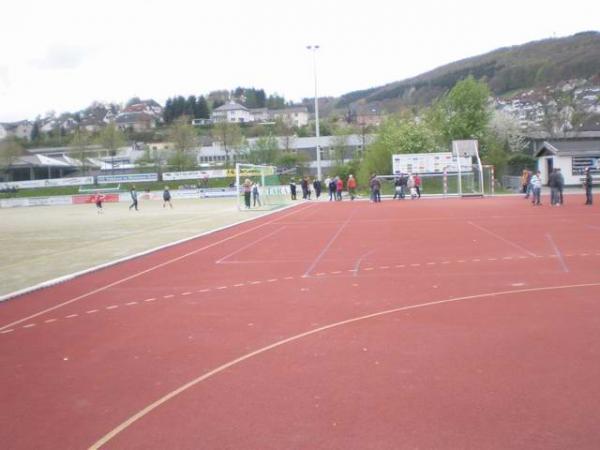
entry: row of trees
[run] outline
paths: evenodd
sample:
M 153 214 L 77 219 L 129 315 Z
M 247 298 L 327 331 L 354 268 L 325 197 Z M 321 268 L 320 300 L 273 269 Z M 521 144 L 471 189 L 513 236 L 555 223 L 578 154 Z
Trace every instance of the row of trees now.
M 392 173 L 392 154 L 397 153 L 411 153 L 445 151 L 449 149 L 453 140 L 478 139 L 480 148 L 480 154 L 484 162 L 495 166 L 497 175 L 502 175 L 509 161 L 510 156 L 522 152 L 525 147 L 525 142 L 515 120 L 494 110 L 491 103 L 491 92 L 485 82 L 476 80 L 470 76 L 455 85 L 451 90 L 418 116 L 407 114 L 391 117 L 381 126 L 374 142 L 368 149 L 360 166 L 359 181 L 366 182 L 371 173 Z
M 285 98 L 277 94 L 267 95 L 263 89 L 239 87 L 230 92 L 226 91 L 216 91 L 209 94 L 207 98 L 202 95 L 197 97 L 193 95 L 187 97 L 181 96 L 177 96 L 167 99 L 163 111 L 163 118 L 166 124 L 170 124 L 174 121 L 183 116 L 194 119 L 209 118 L 211 111 L 222 105 L 228 100 L 233 100 L 243 105 L 248 108 L 257 108 L 280 109 L 286 106 Z

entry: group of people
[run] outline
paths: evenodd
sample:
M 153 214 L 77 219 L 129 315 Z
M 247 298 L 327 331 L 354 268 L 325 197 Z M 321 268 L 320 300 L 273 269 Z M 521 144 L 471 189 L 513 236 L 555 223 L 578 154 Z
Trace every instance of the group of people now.
M 263 206 L 260 198 L 260 183 L 254 182 L 250 179 L 246 178 L 242 185 L 244 196 L 244 201 L 246 209 L 250 209 L 252 207 Z
M 313 190 L 317 201 L 320 197 L 324 186 L 327 190 L 329 195 L 329 201 L 341 201 L 344 187 L 346 187 L 351 200 L 356 199 L 356 190 L 357 184 L 356 180 L 352 174 L 350 174 L 345 185 L 341 176 L 327 177 L 322 184 L 320 179 L 315 179 L 311 182 L 309 178 L 305 176 L 300 181 L 300 185 L 302 193 L 302 198 L 305 200 L 311 200 Z M 297 199 L 297 185 L 296 181 L 293 177 L 290 181 L 290 193 L 292 201 Z
M 397 198 L 401 200 L 405 198 L 408 193 L 412 199 L 421 198 L 421 186 L 422 182 L 420 176 L 417 174 L 405 174 L 401 173 L 394 181 L 394 194 L 393 199 Z
M 103 204 L 107 196 L 97 191 L 92 198 L 92 200 L 95 204 L 98 215 L 103 213 Z M 138 194 L 136 190 L 135 186 L 131 186 L 130 191 L 130 196 L 132 202 L 129 207 L 130 212 L 133 208 L 135 211 L 139 211 L 138 206 Z M 170 208 L 173 208 L 169 186 L 165 186 L 162 194 L 163 200 L 163 209 L 168 204 Z
M 521 185 L 522 191 L 525 195 L 525 200 L 532 196 L 532 203 L 534 206 L 541 205 L 541 196 L 542 180 L 541 173 L 538 169 L 535 173 L 527 169 L 524 169 L 521 178 Z M 565 182 L 564 177 L 561 172 L 560 168 L 554 168 L 548 177 L 548 183 L 551 193 L 551 206 L 562 206 L 564 199 L 563 194 Z M 584 171 L 583 185 L 585 190 L 586 198 L 585 205 L 592 205 L 593 201 L 592 188 L 593 182 L 590 167 L 586 167 Z

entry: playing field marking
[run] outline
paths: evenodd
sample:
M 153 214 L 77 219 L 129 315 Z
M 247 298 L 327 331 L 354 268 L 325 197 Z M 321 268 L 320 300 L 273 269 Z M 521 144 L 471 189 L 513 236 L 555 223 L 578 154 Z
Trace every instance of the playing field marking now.
M 74 318 L 79 316 L 79 314 L 77 313 L 73 313 L 75 314 L 71 314 L 64 317 L 67 319 Z
M 559 261 L 564 272 L 568 273 L 570 271 L 569 270 L 563 257 L 561 253 L 556 244 L 549 233 L 548 234 L 547 232 L 546 237 L 549 241 Z
M 139 303 L 136 301 L 132 301 L 124 304 L 127 306 L 131 306 L 136 305 Z
M 120 306 L 116 305 L 112 305 L 108 306 L 105 309 L 107 310 L 111 310 L 116 309 Z
M 280 232 L 286 228 L 285 226 L 277 229 L 272 232 L 257 239 L 240 248 L 216 261 L 215 264 L 220 264 L 227 263 L 227 259 L 243 251 L 244 251 L 258 243 L 267 239 L 276 234 Z
M 156 301 L 156 298 L 147 298 L 149 299 L 145 299 L 144 302 L 151 302 Z
M 353 270 L 355 278 L 358 274 L 358 272 L 360 268 L 361 262 L 362 264 L 363 259 L 372 254 L 376 250 L 370 250 L 359 257 L 357 260 Z
M 93 314 L 99 311 L 98 309 L 92 309 L 94 310 L 90 310 L 86 311 L 86 314 Z
M 520 245 L 516 243 L 506 239 L 499 235 L 471 221 L 467 221 L 468 224 L 482 231 L 519 250 L 526 253 L 531 256 L 537 256 L 536 254 L 526 249 Z
M 31 328 L 36 326 L 36 324 L 35 323 L 31 323 L 26 325 L 25 325 L 21 328 Z
M 167 402 L 198 384 L 232 367 L 250 359 L 289 343 L 294 342 L 312 335 L 343 326 L 400 312 L 464 301 L 491 298 L 495 299 L 501 296 L 558 290 L 593 287 L 600 287 L 600 281 L 592 283 L 509 290 L 492 292 L 435 301 L 399 307 L 353 318 L 333 323 L 298 334 L 258 349 L 226 363 L 192 380 L 158 399 L 127 419 L 90 446 L 90 450 L 98 449 L 139 420 Z
M 51 318 L 46 320 L 43 322 L 47 324 L 55 322 L 58 320 L 55 318 Z
M 282 216 L 250 228 L 201 247 L 138 272 L 105 285 L 101 287 L 85 293 L 38 312 L 4 325 L 0 326 L 0 331 L 22 323 L 31 319 L 91 296 L 98 293 L 102 292 L 131 280 L 189 257 L 259 229 L 277 222 L 277 220 L 296 214 L 303 211 L 310 206 L 303 208 L 298 208 Z M 201 235 L 179 241 L 175 243 L 149 250 L 125 259 L 120 262 L 125 261 L 155 252 L 160 249 L 167 248 L 205 236 L 210 235 L 227 228 L 232 228 L 240 223 L 238 223 Z M 79 275 L 89 273 L 99 268 L 112 266 L 121 261 L 117 261 L 100 266 L 68 276 L 63 277 L 52 281 L 63 280 L 68 280 L 74 278 Z M 28 292 L 30 291 L 24 290 L 0 298 L 4 299 L 14 295 Z
M 325 246 L 316 258 L 304 273 L 303 278 L 307 278 L 315 267 L 317 266 L 320 261 L 342 232 L 348 225 L 358 210 L 354 208 L 351 213 L 347 220 L 341 224 L 337 231 Z
M 163 298 L 166 299 L 172 298 L 176 295 L 172 294 L 166 294 L 168 295 L 164 295 Z

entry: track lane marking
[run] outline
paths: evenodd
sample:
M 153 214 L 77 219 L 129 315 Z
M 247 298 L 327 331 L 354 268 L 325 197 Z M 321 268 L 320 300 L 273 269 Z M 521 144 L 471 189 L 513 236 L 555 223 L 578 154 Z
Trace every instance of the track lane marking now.
M 96 294 L 102 292 L 136 278 L 194 255 L 234 239 L 271 224 L 277 223 L 277 221 L 310 208 L 313 204 L 308 206 L 296 208 L 292 211 L 282 216 L 234 234 L 179 256 L 163 262 L 103 286 L 75 297 L 51 307 L 4 325 L 0 326 L 0 331 L 22 323 L 39 316 Z M 195 239 L 202 239 L 205 235 L 191 238 L 184 242 L 189 242 Z M 154 252 L 150 252 L 141 256 L 147 256 Z M 231 228 L 237 226 L 235 223 Z M 182 245 L 182 243 L 175 245 Z
M 194 379 L 165 395 L 136 413 L 103 436 L 88 448 L 91 450 L 97 450 L 139 420 L 167 402 L 198 384 L 238 364 L 284 345 L 324 331 L 359 322 L 399 312 L 470 300 L 493 298 L 506 295 L 577 288 L 600 287 L 600 281 L 591 283 L 533 288 L 499 291 L 434 301 L 390 309 L 333 323 L 286 338 L 236 358 Z

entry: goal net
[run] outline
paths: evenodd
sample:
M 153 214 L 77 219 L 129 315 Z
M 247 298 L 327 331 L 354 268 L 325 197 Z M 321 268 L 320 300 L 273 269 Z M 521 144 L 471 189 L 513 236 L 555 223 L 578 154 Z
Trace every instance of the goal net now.
M 438 196 L 493 195 L 493 170 L 492 166 L 481 166 L 474 164 L 470 170 L 462 171 L 459 176 L 458 172 L 434 173 L 418 173 L 421 181 L 420 192 L 421 196 Z M 381 194 L 385 196 L 391 196 L 397 198 L 410 198 L 411 196 L 408 179 L 410 174 L 399 174 L 395 175 L 383 175 L 377 176 L 381 183 Z M 400 181 L 402 176 L 406 179 L 406 184 Z M 403 185 L 401 190 L 399 185 Z
M 237 192 L 237 204 L 239 210 L 271 210 L 282 206 L 288 202 L 289 196 L 289 187 L 282 184 L 275 166 L 260 165 L 237 163 L 235 172 Z

